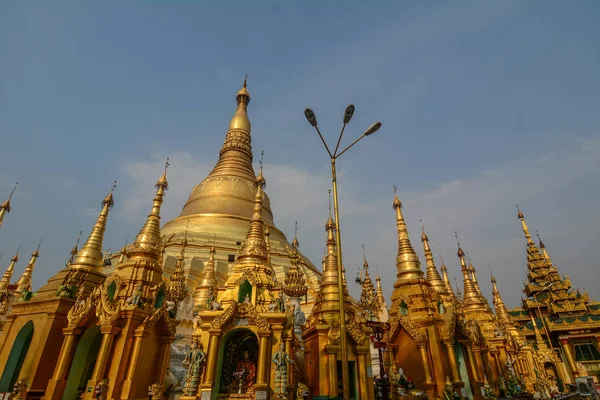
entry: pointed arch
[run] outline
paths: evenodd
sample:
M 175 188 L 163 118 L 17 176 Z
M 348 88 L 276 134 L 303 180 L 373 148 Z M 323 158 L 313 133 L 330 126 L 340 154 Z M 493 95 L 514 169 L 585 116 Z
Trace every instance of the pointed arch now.
M 8 392 L 12 391 L 14 385 L 18 378 L 25 359 L 30 346 L 34 331 L 34 323 L 30 320 L 21 328 L 14 341 L 6 364 L 0 380 L 0 392 Z

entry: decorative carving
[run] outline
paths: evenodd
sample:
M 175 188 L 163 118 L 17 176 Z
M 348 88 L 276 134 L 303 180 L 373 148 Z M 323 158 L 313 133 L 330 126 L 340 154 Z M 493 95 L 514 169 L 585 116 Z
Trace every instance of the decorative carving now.
M 347 326 L 347 330 L 349 334 L 354 340 L 357 345 L 362 345 L 367 339 L 367 337 L 363 331 L 360 324 L 357 322 L 355 317 L 351 317 Z
M 340 327 L 339 323 L 340 322 L 334 321 L 331 325 L 328 332 L 328 340 L 329 344 L 335 345 L 339 344 L 341 337 Z
M 161 383 L 157 382 L 149 386 L 148 390 L 149 398 L 150 396 L 152 400 L 160 400 L 163 398 L 164 390 L 164 385 Z
M 266 331 L 270 330 L 270 328 L 266 318 L 259 314 L 252 304 L 247 303 L 244 308 L 245 313 L 240 312 L 240 316 L 248 319 L 249 324 L 257 326 L 260 330 Z
M 224 310 L 221 314 L 212 321 L 211 327 L 214 329 L 220 329 L 236 314 L 237 304 L 238 303 L 232 302 L 230 306 Z

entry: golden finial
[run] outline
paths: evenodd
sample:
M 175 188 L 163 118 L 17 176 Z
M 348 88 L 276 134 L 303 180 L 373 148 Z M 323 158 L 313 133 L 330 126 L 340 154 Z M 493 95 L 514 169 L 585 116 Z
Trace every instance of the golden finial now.
M 15 256 L 12 257 L 9 266 L 5 272 L 3 277 L 0 281 L 0 293 L 5 293 L 7 290 L 14 271 L 14 267 L 16 263 L 17 261 L 18 263 L 18 256 L 22 243 L 21 243 L 18 248 L 16 252 Z
M 78 247 L 79 243 L 82 233 L 82 231 L 80 231 L 77 238 L 75 246 L 71 249 L 70 253 L 70 257 L 67 263 L 67 266 L 70 266 L 73 262 L 76 255 L 78 251 Z
M 282 289 L 285 294 L 289 297 L 298 298 L 305 296 L 308 290 L 308 286 L 306 284 L 306 278 L 300 267 L 300 257 L 298 251 L 299 241 L 298 243 L 297 236 L 298 225 L 296 221 L 295 228 L 295 235 L 292 244 L 292 251 L 290 255 L 290 266 L 285 275 L 284 282 Z
M 332 209 L 331 194 L 331 189 L 328 190 L 329 212 L 330 217 L 332 213 Z
M 464 258 L 465 254 L 460 245 L 459 238 L 458 239 L 457 231 L 455 231 L 455 235 L 457 242 L 458 247 L 457 256 L 460 258 Z
M 364 268 L 368 269 L 368 265 L 366 257 L 365 245 L 363 244 L 362 243 L 363 256 L 364 262 L 363 267 L 364 265 Z
M 393 186 L 394 196 L 393 207 L 398 209 L 402 208 L 402 204 L 399 199 L 397 195 L 397 188 L 394 184 Z
M 538 230 L 536 230 L 536 235 L 538 239 L 539 243 L 539 245 L 540 249 L 544 249 L 545 247 L 545 246 L 540 237 Z
M 523 219 L 524 217 L 524 216 L 520 210 L 518 204 L 516 204 L 516 206 L 518 213 L 518 217 L 519 219 Z
M 32 275 L 36 261 L 39 256 L 39 250 L 42 243 L 43 239 L 42 237 L 36 249 L 32 254 L 29 262 L 25 270 L 19 279 L 17 283 L 17 287 L 16 292 L 20 295 L 25 292 L 31 292 L 31 283 Z
M 254 207 L 249 229 L 243 243 L 239 257 L 237 259 L 238 264 L 248 265 L 253 268 L 257 265 L 268 265 L 268 255 L 264 224 L 263 219 L 263 197 L 264 177 L 260 180 L 261 176 L 259 175 L 256 180 L 257 182 L 257 188 L 254 203 Z
M 256 177 L 256 181 L 258 185 L 259 185 L 264 189 L 266 186 L 266 181 L 263 175 L 263 165 L 264 151 L 265 150 L 261 151 L 261 156 L 259 162 L 260 167 L 259 171 L 259 175 Z
M 14 193 L 18 185 L 18 182 L 17 182 L 11 192 L 8 198 L 5 202 L 0 205 L 0 227 L 1 227 L 4 217 L 5 214 L 10 213 L 11 209 L 11 200 Z
M 130 234 L 131 233 L 128 233 L 123 247 L 120 253 L 120 255 L 118 263 L 121 264 L 125 261 L 126 257 L 127 247 L 128 241 Z
M 430 283 L 432 288 L 438 292 L 443 292 L 447 289 L 445 284 L 436 267 L 431 249 L 429 243 L 429 239 L 424 230 L 425 226 L 422 220 L 420 220 L 422 227 L 422 233 L 421 240 L 423 244 L 424 253 L 426 265 L 426 280 Z
M 236 97 L 237 102 L 239 107 L 241 104 L 246 105 L 250 102 L 250 94 L 247 89 L 247 82 L 248 74 L 245 74 L 244 82 L 242 88 L 238 93 Z
M 168 190 L 167 174 L 167 170 L 170 165 L 169 161 L 169 157 L 167 157 L 165 163 L 164 167 L 164 171 L 163 173 L 157 182 L 155 186 L 157 189 L 161 187 L 162 187 L 164 191 Z
M 109 193 L 102 201 L 102 209 L 95 224 L 92 229 L 88 238 L 73 260 L 70 264 L 71 268 L 87 268 L 100 269 L 104 267 L 104 257 L 102 251 L 102 247 L 105 229 L 109 212 L 114 205 L 113 195 L 114 190 L 117 186 L 117 181 L 115 180 Z
M 292 247 L 293 249 L 297 249 L 299 246 L 299 242 L 297 238 L 298 226 L 298 222 L 296 221 L 295 223 L 294 238 L 292 242 Z

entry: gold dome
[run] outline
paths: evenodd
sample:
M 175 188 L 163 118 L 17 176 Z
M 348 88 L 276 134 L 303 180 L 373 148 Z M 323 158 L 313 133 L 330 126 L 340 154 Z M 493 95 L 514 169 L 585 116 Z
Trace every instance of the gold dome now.
M 189 245 L 186 251 L 191 261 L 185 265 L 188 272 L 188 282 L 192 292 L 202 279 L 202 271 L 209 258 L 212 246 L 216 249 L 215 264 L 216 277 L 220 282 L 224 280 L 238 255 L 249 228 L 254 209 L 258 181 L 253 168 L 253 156 L 251 144 L 250 125 L 247 113 L 247 105 L 251 99 L 245 82 L 237 97 L 238 107 L 232 119 L 216 164 L 208 176 L 193 188 L 178 217 L 166 223 L 162 229 L 162 234 L 169 238 L 166 249 L 165 270 L 167 274 L 172 272 L 178 256 L 181 241 L 189 221 L 188 239 Z M 264 225 L 270 229 L 270 255 L 278 281 L 284 281 L 286 271 L 291 264 L 286 248 L 291 247 L 284 234 L 275 225 L 269 197 L 266 192 L 262 191 L 262 217 Z M 320 277 L 320 273 L 308 259 L 300 254 L 302 260 L 301 267 L 305 273 L 310 286 L 315 286 Z

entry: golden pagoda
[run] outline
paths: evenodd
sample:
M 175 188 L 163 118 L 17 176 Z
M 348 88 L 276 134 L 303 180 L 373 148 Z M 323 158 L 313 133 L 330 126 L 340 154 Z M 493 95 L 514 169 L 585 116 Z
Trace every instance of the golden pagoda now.
M 397 277 L 391 297 L 390 315 L 389 320 L 391 327 L 385 338 L 388 343 L 386 368 L 402 368 L 406 374 L 412 376 L 417 388 L 431 397 L 437 398 L 442 396 L 446 377 L 450 377 L 452 385 L 456 390 L 465 386 L 458 368 L 458 360 L 464 361 L 461 351 L 454 350 L 461 347 L 461 342 L 455 342 L 455 338 L 470 343 L 457 321 L 452 303 L 447 303 L 448 308 L 443 306 L 443 300 L 440 293 L 446 289 L 433 262 L 427 236 L 423 232 L 422 236 L 429 272 L 428 280 L 420 267 L 419 258 L 412 247 L 402 211 L 402 205 L 394 189 L 393 209 L 395 209 L 398 234 L 398 253 L 396 259 Z M 469 358 L 469 365 L 473 367 L 473 362 Z
M 304 356 L 306 365 L 307 383 L 312 396 L 326 396 L 337 397 L 341 389 L 338 385 L 341 380 L 341 334 L 339 314 L 340 301 L 338 287 L 338 277 L 336 241 L 335 237 L 336 227 L 330 212 L 324 228 L 327 234 L 326 247 L 326 256 L 323 263 L 323 277 L 320 283 L 313 308 L 308 319 L 307 326 L 302 335 L 304 343 Z M 373 382 L 369 373 L 371 364 L 370 345 L 369 339 L 372 329 L 365 326 L 361 311 L 356 308 L 347 292 L 345 279 L 341 277 L 344 288 L 344 294 L 343 301 L 346 318 L 348 361 L 349 374 L 357 379 L 350 379 L 349 394 L 351 398 L 368 399 L 373 399 Z
M 174 319 L 177 307 L 185 295 L 181 269 L 176 270 L 171 280 L 164 281 L 160 262 L 162 243 L 160 232 L 160 211 L 167 185 L 166 168 L 156 185 L 157 190 L 151 211 L 144 225 L 127 251 L 126 260 L 116 266 L 115 272 L 86 295 L 86 286 L 82 286 L 73 305 L 67 315 L 68 326 L 64 329 L 64 337 L 57 364 L 44 396 L 45 399 L 71 398 L 68 393 L 76 394 L 78 389 L 84 387 L 83 399 L 94 399 L 96 389 L 103 391 L 108 398 L 146 399 L 149 385 L 161 386 L 168 366 L 170 351 L 178 321 Z M 74 261 L 94 253 L 88 260 L 94 259 L 98 264 L 98 251 L 85 253 L 85 244 Z M 99 250 L 102 241 L 97 241 L 94 249 Z
M 209 300 L 206 307 L 198 312 L 198 318 L 192 341 L 206 350 L 206 365 L 203 371 L 187 376 L 181 399 L 194 399 L 200 396 L 208 398 L 265 398 L 286 394 L 291 385 L 291 373 L 284 378 L 272 371 L 272 358 L 282 347 L 289 358 L 293 357 L 293 333 L 289 322 L 293 317 L 286 308 L 282 296 L 282 288 L 275 284 L 269 264 L 263 215 L 264 187 L 266 183 L 261 171 L 255 179 L 256 188 L 252 218 L 239 255 L 226 281 L 215 288 L 214 297 Z
M 104 277 L 101 269 L 103 265 L 102 244 L 108 213 L 113 204 L 113 194 L 112 190 L 102 202 L 102 210 L 92 230 L 88 239 L 71 264 L 49 279 L 47 283 L 33 294 L 31 287 L 31 278 L 39 253 L 39 246 L 33 254 L 25 270 L 16 285 L 11 313 L 6 318 L 0 341 L 0 368 L 3 372 L 0 381 L 0 392 L 9 392 L 18 380 L 27 378 L 30 395 L 43 394 L 50 379 L 59 358 L 60 347 L 55 343 L 62 343 L 63 329 L 67 327 L 67 315 L 75 301 L 73 298 L 77 285 L 81 294 L 90 292 Z
M 192 309 L 204 308 L 209 286 L 214 288 L 213 272 L 209 272 L 207 279 L 203 273 L 205 269 L 214 270 L 214 279 L 221 284 L 225 281 L 235 265 L 252 218 L 257 185 L 253 165 L 253 155 L 251 143 L 251 126 L 247 111 L 251 97 L 245 79 L 243 86 L 236 96 L 237 108 L 231 120 L 217 163 L 209 175 L 193 188 L 178 217 L 166 223 L 162 228 L 162 233 L 167 239 L 165 251 L 165 275 L 172 273 L 180 248 L 180 244 L 185 231 L 188 230 L 188 247 L 186 251 L 189 261 L 186 266 L 186 273 L 190 295 L 190 303 L 189 312 L 180 314 L 183 326 L 191 326 Z M 275 225 L 268 195 L 263 192 L 262 211 L 270 262 L 275 272 L 275 281 L 284 281 L 285 272 L 290 266 L 290 259 L 286 250 L 290 246 L 284 234 Z M 320 277 L 320 272 L 306 257 L 300 254 L 302 262 L 298 264 L 307 278 L 309 286 L 314 286 Z M 310 298 L 308 303 L 302 305 L 305 312 L 309 313 L 312 302 Z M 200 283 L 203 289 L 195 290 Z
M 599 380 L 600 373 L 600 302 L 591 301 L 586 291 L 574 290 L 568 276 L 561 276 L 552 261 L 543 242 L 539 238 L 539 248 L 533 240 L 523 214 L 517 207 L 517 213 L 526 240 L 527 260 L 527 281 L 524 286 L 525 297 L 522 302 L 522 306 L 509 311 L 510 318 L 518 327 L 520 332 L 537 350 L 537 375 L 548 381 L 548 386 L 561 388 L 564 384 L 574 382 L 576 378 L 583 376 L 591 376 Z

